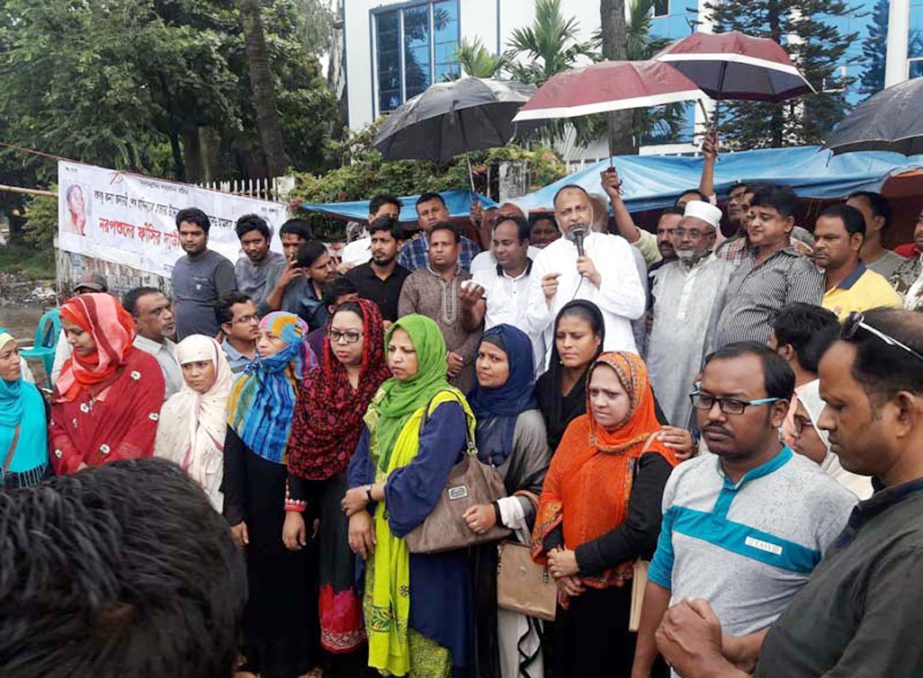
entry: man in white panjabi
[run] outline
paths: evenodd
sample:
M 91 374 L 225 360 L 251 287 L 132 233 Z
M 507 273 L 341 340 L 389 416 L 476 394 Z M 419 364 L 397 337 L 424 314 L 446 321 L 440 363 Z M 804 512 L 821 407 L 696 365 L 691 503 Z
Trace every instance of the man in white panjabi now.
M 673 233 L 672 239 L 678 258 L 660 267 L 652 291 L 654 299 L 653 324 L 648 345 L 647 361 L 652 388 L 663 411 L 672 426 L 686 427 L 693 411 L 688 395 L 701 368 L 708 336 L 713 332 L 719 310 L 714 308 L 736 265 L 713 255 L 716 238 L 716 230 L 722 214 L 719 208 L 703 201 L 691 201 L 686 204 L 684 215 Z
M 605 325 L 604 350 L 638 352 L 630 323 L 645 312 L 646 297 L 629 244 L 620 236 L 591 231 L 593 213 L 591 201 L 586 191 L 581 186 L 569 185 L 560 189 L 554 199 L 555 219 L 564 236 L 545 247 L 535 260 L 531 270 L 527 312 L 528 333 L 533 336 L 544 335 L 546 352 L 550 356 L 553 339 L 552 335 L 555 317 L 560 309 L 573 299 L 587 300 L 597 305 L 602 313 Z

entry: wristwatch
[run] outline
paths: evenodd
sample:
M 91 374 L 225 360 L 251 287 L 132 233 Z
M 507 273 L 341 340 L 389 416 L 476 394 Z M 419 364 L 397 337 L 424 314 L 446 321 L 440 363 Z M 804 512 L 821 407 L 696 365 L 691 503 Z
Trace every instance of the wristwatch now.
M 369 484 L 365 486 L 365 489 L 368 503 L 372 503 L 373 501 L 372 494 L 371 489 L 372 491 L 372 484 Z

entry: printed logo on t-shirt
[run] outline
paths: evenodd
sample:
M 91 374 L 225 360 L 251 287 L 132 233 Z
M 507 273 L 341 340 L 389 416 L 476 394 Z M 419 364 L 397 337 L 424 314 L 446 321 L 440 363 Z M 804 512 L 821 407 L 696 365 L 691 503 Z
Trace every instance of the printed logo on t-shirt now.
M 783 553 L 783 549 L 781 546 L 768 542 L 754 538 L 748 535 L 745 539 L 745 544 L 753 548 L 779 556 Z

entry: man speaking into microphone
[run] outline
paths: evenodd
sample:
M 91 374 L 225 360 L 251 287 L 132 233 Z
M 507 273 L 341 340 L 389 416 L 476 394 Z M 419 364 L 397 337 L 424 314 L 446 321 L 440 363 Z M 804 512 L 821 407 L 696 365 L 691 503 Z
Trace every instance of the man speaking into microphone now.
M 528 313 L 529 332 L 535 336 L 544 335 L 546 349 L 546 369 L 553 345 L 554 321 L 560 309 L 574 299 L 588 300 L 599 306 L 605 321 L 604 351 L 637 351 L 630 322 L 644 314 L 646 302 L 644 289 L 628 242 L 619 236 L 591 231 L 593 211 L 588 193 L 579 185 L 565 185 L 554 196 L 555 220 L 564 236 L 545 247 L 534 261 L 530 279 Z

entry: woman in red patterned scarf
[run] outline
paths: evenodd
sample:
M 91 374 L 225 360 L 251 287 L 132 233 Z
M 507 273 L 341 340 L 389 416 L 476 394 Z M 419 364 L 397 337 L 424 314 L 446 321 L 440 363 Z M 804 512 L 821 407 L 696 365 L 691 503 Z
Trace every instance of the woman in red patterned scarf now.
M 356 677 L 366 671 L 366 656 L 356 651 L 363 647 L 365 638 L 362 617 L 362 602 L 354 587 L 353 554 L 349 546 L 349 523 L 339 505 L 347 489 L 346 470 L 363 428 L 363 418 L 369 403 L 383 381 L 390 376 L 384 357 L 384 329 L 380 312 L 374 303 L 361 299 L 340 305 L 328 324 L 321 363 L 305 379 L 299 392 L 287 454 L 289 493 L 283 539 L 288 549 L 297 550 L 306 546 L 306 526 L 302 514 L 307 506 L 309 517 L 320 516 L 319 555 L 321 644 L 327 652 L 342 657 L 332 660 L 333 675 Z
M 54 391 L 50 432 L 52 453 L 51 460 L 57 474 L 65 474 L 117 460 L 152 456 L 165 385 L 162 371 L 153 356 L 132 347 L 135 330 L 131 317 L 113 296 L 103 293 L 77 295 L 62 305 L 60 317 L 66 339 L 73 349 L 73 354 L 64 364 Z

